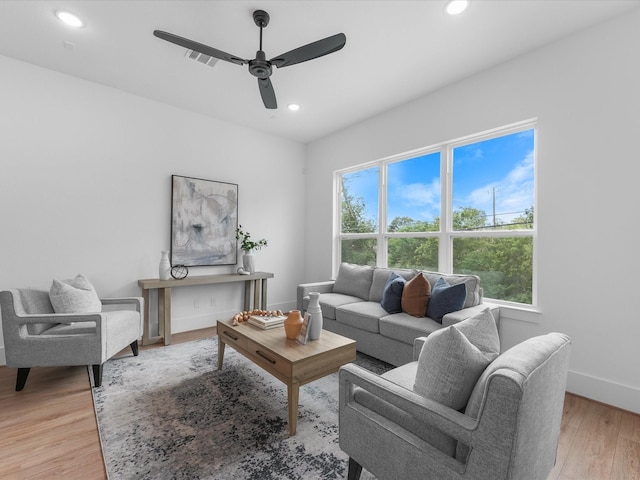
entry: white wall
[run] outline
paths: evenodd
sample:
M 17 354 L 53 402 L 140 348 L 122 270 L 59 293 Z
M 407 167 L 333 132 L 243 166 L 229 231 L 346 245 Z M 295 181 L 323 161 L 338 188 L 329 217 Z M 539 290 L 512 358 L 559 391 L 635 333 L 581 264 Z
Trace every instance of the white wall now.
M 81 272 L 93 282 L 101 296 L 141 295 L 136 280 L 157 277 L 161 250 L 169 250 L 170 232 L 171 174 L 175 174 L 234 183 L 239 185 L 239 222 L 257 238 L 267 237 L 270 246 L 256 253 L 257 270 L 275 272 L 275 278 L 269 281 L 269 307 L 287 309 L 295 306 L 295 286 L 302 280 L 303 248 L 298 236 L 289 234 L 303 216 L 303 204 L 298 196 L 291 202 L 289 185 L 301 185 L 304 181 L 304 145 L 228 124 L 113 89 L 0 56 L 0 290 L 29 286 L 49 287 L 53 278 L 70 278 Z M 178 288 L 173 290 L 173 332 L 214 325 L 217 318 L 228 317 L 242 308 L 242 282 L 229 285 Z M 190 275 L 235 272 L 236 266 L 192 267 Z M 0 344 L 0 361 L 4 362 L 4 347 Z M 198 300 L 200 309 L 194 309 L 194 300 Z
M 538 275 L 539 313 L 502 310 L 501 338 L 505 348 L 535 335 L 557 330 L 571 336 L 574 343 L 568 383 L 569 391 L 640 413 L 640 311 L 638 307 L 640 260 L 637 250 L 638 184 L 637 138 L 640 131 L 640 65 L 636 60 L 640 34 L 640 11 L 629 14 L 472 77 L 389 112 L 308 145 L 307 186 L 306 223 L 305 281 L 323 280 L 332 276 L 332 172 L 336 170 L 535 117 L 539 124 L 537 177 L 538 195 Z

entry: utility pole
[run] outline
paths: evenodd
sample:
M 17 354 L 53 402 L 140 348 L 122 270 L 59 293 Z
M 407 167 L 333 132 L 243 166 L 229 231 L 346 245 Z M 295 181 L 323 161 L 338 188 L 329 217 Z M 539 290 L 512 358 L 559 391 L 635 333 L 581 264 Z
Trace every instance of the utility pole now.
M 496 224 L 496 212 L 495 187 L 492 188 L 493 204 L 493 225 L 495 228 Z

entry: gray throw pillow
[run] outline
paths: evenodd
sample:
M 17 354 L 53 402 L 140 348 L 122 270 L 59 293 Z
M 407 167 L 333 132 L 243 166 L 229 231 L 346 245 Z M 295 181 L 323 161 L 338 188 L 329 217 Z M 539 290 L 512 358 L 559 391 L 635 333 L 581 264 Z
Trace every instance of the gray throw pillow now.
M 476 383 L 484 370 L 499 354 L 499 339 L 493 316 L 488 308 L 461 323 L 437 331 L 429 335 L 425 341 L 419 356 L 414 389 L 417 393 L 456 410 L 460 410 L 465 407 Z
M 452 326 L 456 328 L 466 336 L 469 341 L 482 351 L 492 361 L 500 355 L 500 343 L 499 336 L 494 317 L 489 307 L 485 307 L 482 311 Z
M 370 290 L 374 271 L 373 267 L 356 265 L 347 263 L 341 263 L 333 288 L 333 293 L 338 293 L 358 297 L 364 300 L 368 300 Z
M 55 313 L 94 313 L 102 311 L 102 304 L 93 286 L 87 278 L 79 273 L 73 280 L 61 280 L 54 279 L 49 292 L 49 297 Z

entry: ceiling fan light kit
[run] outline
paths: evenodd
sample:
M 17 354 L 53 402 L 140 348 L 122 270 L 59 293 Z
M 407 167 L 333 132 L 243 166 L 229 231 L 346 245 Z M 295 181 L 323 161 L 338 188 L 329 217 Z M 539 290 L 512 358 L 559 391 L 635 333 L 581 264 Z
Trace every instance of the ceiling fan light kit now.
M 269 23 L 270 18 L 268 13 L 262 10 L 255 10 L 253 14 L 254 23 L 260 28 L 259 48 L 254 59 L 248 60 L 235 56 L 208 46 L 158 29 L 153 32 L 156 37 L 200 54 L 239 65 L 248 64 L 249 73 L 257 78 L 259 91 L 265 107 L 269 109 L 277 109 L 277 102 L 274 89 L 270 79 L 273 72 L 273 67 L 282 68 L 317 58 L 337 51 L 343 48 L 346 42 L 346 36 L 342 33 L 337 34 L 300 47 L 267 60 L 266 55 L 262 48 L 262 31 Z

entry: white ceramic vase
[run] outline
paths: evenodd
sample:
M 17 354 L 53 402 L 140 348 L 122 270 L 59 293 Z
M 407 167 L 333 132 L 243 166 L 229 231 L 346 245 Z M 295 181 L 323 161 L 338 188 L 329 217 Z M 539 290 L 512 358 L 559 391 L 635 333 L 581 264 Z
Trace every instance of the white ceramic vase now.
M 247 250 L 249 251 L 244 251 L 243 258 L 242 256 L 243 265 L 243 269 L 245 272 L 249 272 L 251 274 L 255 273 L 255 269 L 254 256 L 252 250 Z
M 159 280 L 169 280 L 171 277 L 171 266 L 168 255 L 170 253 L 167 251 L 161 251 L 161 257 L 159 265 Z
M 316 292 L 309 292 L 310 301 L 307 310 L 310 318 L 309 321 L 309 340 L 319 340 L 323 326 L 323 320 L 322 311 L 319 302 L 320 293 Z

